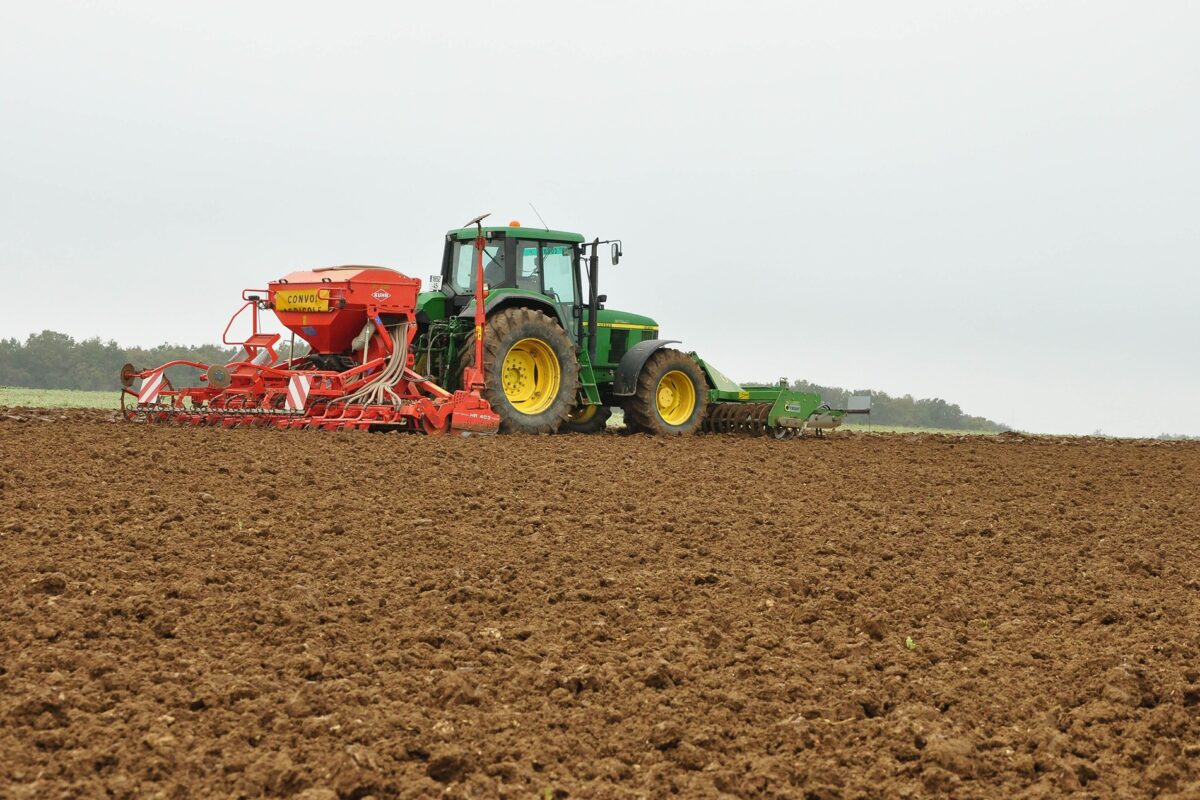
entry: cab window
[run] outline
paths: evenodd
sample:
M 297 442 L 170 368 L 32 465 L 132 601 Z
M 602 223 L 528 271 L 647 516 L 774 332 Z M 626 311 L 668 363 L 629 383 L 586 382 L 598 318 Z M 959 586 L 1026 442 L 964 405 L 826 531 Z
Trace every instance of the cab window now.
M 474 240 L 455 241 L 452 259 L 452 282 L 455 292 L 464 294 L 474 291 L 475 285 L 476 264 Z M 484 265 L 485 283 L 494 286 L 502 284 L 504 279 L 503 240 L 485 244 L 484 252 Z
M 545 294 L 551 295 L 559 305 L 570 306 L 575 304 L 576 298 L 574 271 L 574 249 L 570 244 L 544 243 L 542 247 L 542 264 L 543 286 Z
M 541 292 L 541 277 L 539 257 L 539 243 L 535 241 L 523 240 L 518 240 L 515 247 L 517 270 L 516 284 L 518 288 Z

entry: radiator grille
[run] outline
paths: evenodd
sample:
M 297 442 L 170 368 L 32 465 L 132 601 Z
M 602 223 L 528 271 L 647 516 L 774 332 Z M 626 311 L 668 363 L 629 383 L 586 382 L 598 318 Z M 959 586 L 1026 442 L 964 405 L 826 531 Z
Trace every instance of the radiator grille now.
M 628 349 L 628 339 L 629 331 L 625 329 L 612 329 L 610 337 L 610 349 L 609 362 L 614 363 L 618 362 Z

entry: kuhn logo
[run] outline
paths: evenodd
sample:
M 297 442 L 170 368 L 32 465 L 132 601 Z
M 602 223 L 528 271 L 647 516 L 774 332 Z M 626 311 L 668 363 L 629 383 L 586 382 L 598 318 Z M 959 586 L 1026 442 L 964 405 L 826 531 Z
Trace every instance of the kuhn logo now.
M 382 289 L 376 291 L 370 296 L 381 302 L 386 300 L 391 297 L 390 293 Z

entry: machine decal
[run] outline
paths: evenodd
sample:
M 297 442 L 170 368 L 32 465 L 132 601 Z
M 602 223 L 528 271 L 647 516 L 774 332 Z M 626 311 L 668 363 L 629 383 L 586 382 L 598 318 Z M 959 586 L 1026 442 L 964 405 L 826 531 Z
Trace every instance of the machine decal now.
M 328 294 L 315 289 L 296 289 L 292 290 L 278 290 L 275 295 L 275 310 L 280 311 L 323 312 L 329 311 L 329 301 Z
M 377 300 L 382 302 L 390 298 L 391 294 L 385 290 L 381 288 L 370 295 Z

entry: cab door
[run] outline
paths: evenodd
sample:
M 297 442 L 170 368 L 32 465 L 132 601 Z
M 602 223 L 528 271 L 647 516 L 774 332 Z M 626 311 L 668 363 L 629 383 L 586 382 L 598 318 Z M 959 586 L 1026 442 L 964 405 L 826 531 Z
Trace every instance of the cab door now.
M 581 339 L 582 307 L 577 267 L 576 247 L 572 243 L 544 242 L 527 239 L 517 241 L 515 251 L 516 287 L 544 295 L 556 308 L 563 325 L 575 345 L 579 347 Z
M 568 331 L 577 347 L 581 345 L 582 321 L 582 304 L 577 265 L 577 254 L 575 246 L 569 243 L 544 242 L 541 247 L 542 261 L 543 292 L 555 302 L 559 309 Z

